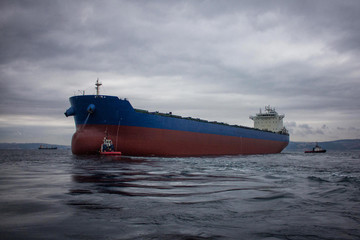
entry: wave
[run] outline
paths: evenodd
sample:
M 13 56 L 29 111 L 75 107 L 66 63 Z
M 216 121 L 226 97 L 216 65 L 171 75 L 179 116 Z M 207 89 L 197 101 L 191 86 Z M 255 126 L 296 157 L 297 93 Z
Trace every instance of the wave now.
M 359 178 L 350 176 L 345 176 L 343 177 L 339 180 L 336 182 L 341 183 L 360 183 Z
M 321 183 L 324 182 L 330 182 L 322 178 L 314 176 L 308 176 L 307 179 L 313 181 Z
M 251 199 L 256 200 L 264 201 L 280 199 L 285 198 L 294 198 L 294 195 L 290 193 L 276 193 L 278 194 L 267 195 L 269 196 L 255 197 Z

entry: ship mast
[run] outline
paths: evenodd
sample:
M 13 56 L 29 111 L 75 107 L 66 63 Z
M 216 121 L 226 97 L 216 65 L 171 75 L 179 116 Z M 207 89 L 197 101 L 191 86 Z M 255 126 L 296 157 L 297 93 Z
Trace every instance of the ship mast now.
M 99 79 L 98 78 L 95 84 L 96 86 L 96 94 L 98 97 L 99 93 L 99 88 L 102 84 L 103 83 L 99 83 Z

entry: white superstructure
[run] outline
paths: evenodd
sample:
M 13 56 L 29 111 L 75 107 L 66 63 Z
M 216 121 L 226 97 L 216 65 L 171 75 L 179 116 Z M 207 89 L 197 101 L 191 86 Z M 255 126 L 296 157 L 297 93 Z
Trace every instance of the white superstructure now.
M 279 115 L 275 110 L 275 108 L 271 108 L 270 105 L 269 106 L 265 106 L 265 113 L 262 113 L 260 108 L 260 113 L 258 113 L 254 116 L 250 116 L 250 117 L 254 122 L 254 128 L 262 130 L 265 130 L 275 132 L 287 133 L 287 130 L 284 128 L 283 123 L 283 119 L 286 115 Z

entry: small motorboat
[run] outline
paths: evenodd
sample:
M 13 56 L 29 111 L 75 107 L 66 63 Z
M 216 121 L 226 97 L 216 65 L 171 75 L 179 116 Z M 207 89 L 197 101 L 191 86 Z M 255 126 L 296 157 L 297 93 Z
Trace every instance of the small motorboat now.
M 103 143 L 101 144 L 100 153 L 102 155 L 121 155 L 121 152 L 117 151 L 115 151 L 114 146 L 111 139 L 107 139 L 107 137 L 104 137 Z
M 326 151 L 327 150 L 323 149 L 316 143 L 316 146 L 311 150 L 305 151 L 305 153 L 325 153 Z
M 113 151 L 114 152 L 100 152 L 101 155 L 121 155 L 122 153 L 121 152 L 117 152 Z

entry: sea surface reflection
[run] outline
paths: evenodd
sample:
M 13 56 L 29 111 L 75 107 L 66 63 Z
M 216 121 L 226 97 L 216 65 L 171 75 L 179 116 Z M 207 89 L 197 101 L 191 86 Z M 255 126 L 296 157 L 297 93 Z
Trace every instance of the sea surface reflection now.
M 4 239 L 260 239 L 360 239 L 360 152 L 345 153 L 335 152 L 322 155 L 305 155 L 301 153 L 286 153 L 271 155 L 208 157 L 198 158 L 144 158 L 117 156 L 74 156 L 68 151 L 41 152 L 37 151 L 24 150 L 20 153 L 1 151 L 1 190 L 0 204 L 1 208 L 0 236 Z

